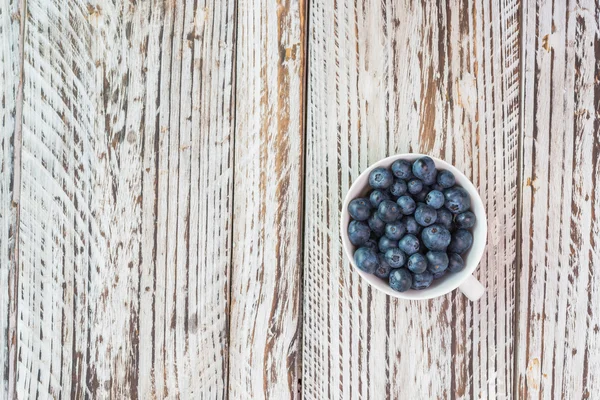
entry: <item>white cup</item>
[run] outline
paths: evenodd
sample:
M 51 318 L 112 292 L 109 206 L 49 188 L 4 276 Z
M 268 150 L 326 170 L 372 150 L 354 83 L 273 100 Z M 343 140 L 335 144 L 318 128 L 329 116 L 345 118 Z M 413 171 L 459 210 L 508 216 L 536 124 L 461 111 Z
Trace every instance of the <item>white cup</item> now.
M 429 288 L 421 290 L 410 289 L 404 292 L 396 292 L 389 286 L 388 281 L 367 273 L 357 268 L 353 257 L 355 246 L 350 242 L 347 231 L 350 220 L 350 216 L 348 212 L 348 205 L 350 201 L 356 198 L 365 196 L 369 192 L 368 177 L 373 168 L 382 167 L 390 168 L 393 162 L 399 159 L 413 161 L 425 155 L 409 153 L 391 156 L 381 160 L 371 166 L 366 170 L 354 181 L 345 198 L 343 205 L 341 219 L 341 236 L 344 251 L 351 264 L 359 275 L 375 288 L 391 296 L 399 298 L 420 300 L 433 298 L 447 294 L 457 288 L 472 301 L 479 299 L 483 294 L 485 290 L 482 284 L 472 275 L 481 260 L 486 243 L 487 235 L 487 221 L 483 203 L 475 187 L 465 175 L 453 166 L 442 160 L 430 156 L 434 161 L 437 169 L 447 169 L 455 175 L 457 185 L 461 186 L 469 193 L 471 200 L 471 211 L 476 215 L 476 223 L 472 230 L 473 238 L 473 244 L 470 250 L 463 256 L 465 267 L 462 271 L 455 273 L 448 273 L 438 280 L 434 280 Z

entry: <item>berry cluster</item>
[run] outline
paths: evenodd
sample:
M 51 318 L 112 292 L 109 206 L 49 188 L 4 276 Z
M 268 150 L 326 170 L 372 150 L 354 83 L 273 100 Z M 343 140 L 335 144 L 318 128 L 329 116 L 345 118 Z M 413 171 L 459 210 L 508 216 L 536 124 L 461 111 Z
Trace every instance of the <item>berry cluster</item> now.
M 355 198 L 349 203 L 348 210 L 352 220 L 348 227 L 348 235 L 352 244 L 357 247 L 354 253 L 354 259 L 358 268 L 388 281 L 392 289 L 402 292 L 411 288 L 417 290 L 428 288 L 434 279 L 438 279 L 447 273 L 461 271 L 465 265 L 462 255 L 472 246 L 473 236 L 469 229 L 475 225 L 476 217 L 470 210 L 471 202 L 468 192 L 456 184 L 454 175 L 449 171 L 436 169 L 434 162 L 430 157 L 424 156 L 414 161 L 398 160 L 393 163 L 390 170 L 385 168 L 376 168 L 369 174 L 369 184 L 372 189 L 366 198 Z

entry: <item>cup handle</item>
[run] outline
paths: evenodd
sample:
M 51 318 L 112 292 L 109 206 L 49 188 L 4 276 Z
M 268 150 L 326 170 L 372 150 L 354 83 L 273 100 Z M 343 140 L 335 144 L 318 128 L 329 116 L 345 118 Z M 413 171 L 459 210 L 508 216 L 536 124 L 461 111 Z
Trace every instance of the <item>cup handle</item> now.
M 485 289 L 483 285 L 472 275 L 471 275 L 459 286 L 459 290 L 471 301 L 475 301 L 479 299 L 484 295 Z

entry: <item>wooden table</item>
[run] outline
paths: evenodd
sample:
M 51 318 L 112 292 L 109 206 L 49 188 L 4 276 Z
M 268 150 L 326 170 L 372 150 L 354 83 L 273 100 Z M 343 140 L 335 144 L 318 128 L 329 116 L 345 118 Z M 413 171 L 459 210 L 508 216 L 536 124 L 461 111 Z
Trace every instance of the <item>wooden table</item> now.
M 345 399 L 599 399 L 600 383 L 600 3 L 589 0 L 415 1 L 246 0 L 130 0 L 0 0 L 0 398 L 66 398 Z M 457 292 L 424 303 L 391 299 L 365 285 L 343 257 L 338 231 L 342 200 L 354 178 L 377 159 L 400 152 L 424 152 L 446 159 L 467 174 L 479 189 L 489 216 L 488 248 L 476 274 L 488 290 L 481 300 L 472 304 Z

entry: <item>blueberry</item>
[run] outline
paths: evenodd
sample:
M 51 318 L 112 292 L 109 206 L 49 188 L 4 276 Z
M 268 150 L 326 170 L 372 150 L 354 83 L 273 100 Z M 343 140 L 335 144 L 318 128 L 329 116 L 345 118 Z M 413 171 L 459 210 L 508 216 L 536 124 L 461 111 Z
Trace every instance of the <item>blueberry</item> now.
M 430 191 L 430 187 L 425 185 L 424 185 L 421 191 L 417 193 L 412 195 L 415 200 L 416 201 L 421 202 L 425 202 L 427 196 Z
M 463 259 L 459 254 L 453 253 L 449 253 L 449 261 L 448 270 L 453 273 L 458 272 L 464 269 L 465 265 L 465 263 Z
M 379 265 L 375 271 L 374 274 L 378 277 L 383 279 L 387 279 L 389 276 L 391 269 L 390 265 L 388 264 L 383 255 L 384 254 L 380 254 L 378 255 L 379 259 Z
M 444 195 L 441 191 L 437 190 L 431 190 L 427 195 L 425 199 L 426 204 L 435 209 L 439 209 L 443 206 L 445 202 L 445 198 Z
M 437 218 L 437 213 L 435 209 L 427 205 L 419 205 L 415 212 L 414 217 L 418 224 L 422 226 L 427 226 L 431 225 L 435 223 Z
M 428 271 L 424 271 L 423 273 L 419 273 L 413 274 L 413 278 L 412 289 L 419 290 L 425 289 L 429 287 L 431 284 L 433 280 L 433 275 L 432 273 Z
M 467 251 L 471 247 L 473 242 L 473 238 L 472 234 L 468 231 L 463 229 L 460 229 L 452 234 L 450 243 L 448 247 L 448 251 L 455 253 L 462 254 Z
M 418 252 L 420 248 L 420 243 L 419 239 L 415 236 L 411 234 L 406 234 L 398 243 L 398 247 L 407 254 L 411 255 Z
M 404 180 L 400 179 L 395 179 L 394 183 L 390 186 L 389 191 L 393 196 L 398 197 L 404 195 L 407 191 L 407 184 Z
M 443 226 L 444 227 L 449 230 L 453 230 L 453 217 L 451 212 L 444 208 L 442 208 L 437 210 L 437 216 L 436 223 Z
M 407 182 L 407 188 L 408 192 L 414 195 L 422 191 L 423 189 L 423 182 L 419 179 L 414 178 Z
M 408 196 L 409 195 L 405 195 L 398 198 L 397 203 L 399 207 L 402 214 L 407 215 L 413 214 L 416 208 L 416 204 L 412 197 Z
M 400 221 L 395 221 L 390 223 L 386 224 L 385 231 L 385 235 L 389 238 L 393 240 L 399 240 L 406 232 L 406 228 L 402 222 Z
M 424 228 L 421 234 L 421 238 L 423 243 L 425 247 L 431 250 L 438 251 L 445 251 L 449 244 L 451 240 L 451 235 L 449 231 L 441 225 L 436 224 L 428 227 Z
M 455 217 L 455 222 L 457 227 L 459 228 L 466 229 L 471 228 L 475 225 L 476 219 L 476 217 L 474 213 L 470 211 L 466 211 L 466 212 L 459 214 Z
M 348 229 L 348 236 L 351 243 L 355 246 L 362 246 L 368 241 L 370 237 L 371 231 L 367 223 L 360 221 L 356 221 L 354 220 L 349 223 Z
M 468 193 L 464 188 L 455 186 L 444 191 L 445 201 L 445 207 L 455 214 L 463 213 L 469 209 L 471 205 L 470 197 Z
M 436 182 L 436 178 L 437 172 L 434 161 L 428 156 L 423 156 L 415 161 L 413 164 L 412 171 L 414 176 L 422 180 L 425 184 L 430 185 Z
M 381 236 L 384 234 L 385 230 L 386 223 L 379 217 L 378 213 L 374 212 L 371 216 L 368 221 L 368 224 L 370 228 L 377 236 Z
M 374 273 L 379 265 L 379 260 L 378 256 L 376 252 L 366 247 L 360 247 L 355 251 L 354 255 L 354 259 L 357 267 L 361 270 L 368 273 Z
M 377 189 L 386 189 L 392 185 L 393 181 L 393 176 L 391 172 L 385 168 L 380 167 L 372 170 L 369 175 L 369 183 L 372 188 Z
M 442 192 L 443 192 L 445 188 L 441 186 L 437 183 L 434 183 L 434 184 L 430 186 L 431 190 L 436 190 Z
M 407 255 L 403 251 L 398 248 L 390 248 L 385 253 L 385 259 L 392 268 L 399 268 L 403 266 L 406 262 Z
M 356 220 L 361 221 L 365 221 L 369 218 L 371 209 L 371 204 L 369 199 L 363 198 L 356 198 L 351 201 L 348 206 L 348 211 L 351 217 Z
M 427 261 L 425 257 L 421 254 L 420 253 L 416 253 L 411 255 L 408 259 L 407 266 L 410 271 L 414 273 L 420 273 L 424 272 L 427 268 Z
M 377 212 L 380 218 L 385 222 L 393 222 L 399 217 L 400 213 L 400 208 L 397 203 L 391 200 L 385 200 L 380 203 Z
M 391 288 L 396 291 L 402 292 L 406 291 L 411 288 L 412 284 L 413 284 L 412 279 L 412 274 L 408 270 L 403 268 L 394 269 L 390 272 L 389 279 L 389 283 Z
M 428 262 L 428 270 L 432 273 L 436 273 L 444 270 L 448 267 L 449 259 L 447 253 L 440 251 L 430 251 L 426 253 L 426 257 Z
M 370 195 L 369 197 L 370 203 L 373 208 L 378 208 L 379 204 L 384 200 L 389 200 L 390 198 L 389 194 L 386 192 L 378 190 L 373 190 Z
M 417 222 L 413 216 L 408 215 L 402 218 L 401 221 L 404 225 L 406 228 L 406 232 L 410 234 L 416 235 L 420 233 L 422 228 L 421 227 Z
M 398 246 L 398 241 L 392 240 L 386 237 L 387 236 L 382 236 L 379 240 L 378 246 L 381 253 L 385 253 L 388 250 L 392 248 L 397 248 Z
M 448 270 L 446 269 L 447 270 L 438 271 L 440 272 L 433 273 L 433 279 L 435 280 L 440 278 L 446 274 Z
M 406 180 L 412 177 L 412 163 L 406 160 L 396 160 L 391 167 L 393 174 L 398 178 Z
M 372 239 L 369 239 L 367 242 L 362 245 L 362 247 L 366 247 L 371 249 L 377 252 L 378 250 L 378 245 L 376 241 Z
M 456 180 L 455 179 L 454 175 L 449 171 L 445 170 L 440 170 L 437 176 L 437 184 L 443 188 L 449 188 L 455 185 Z

